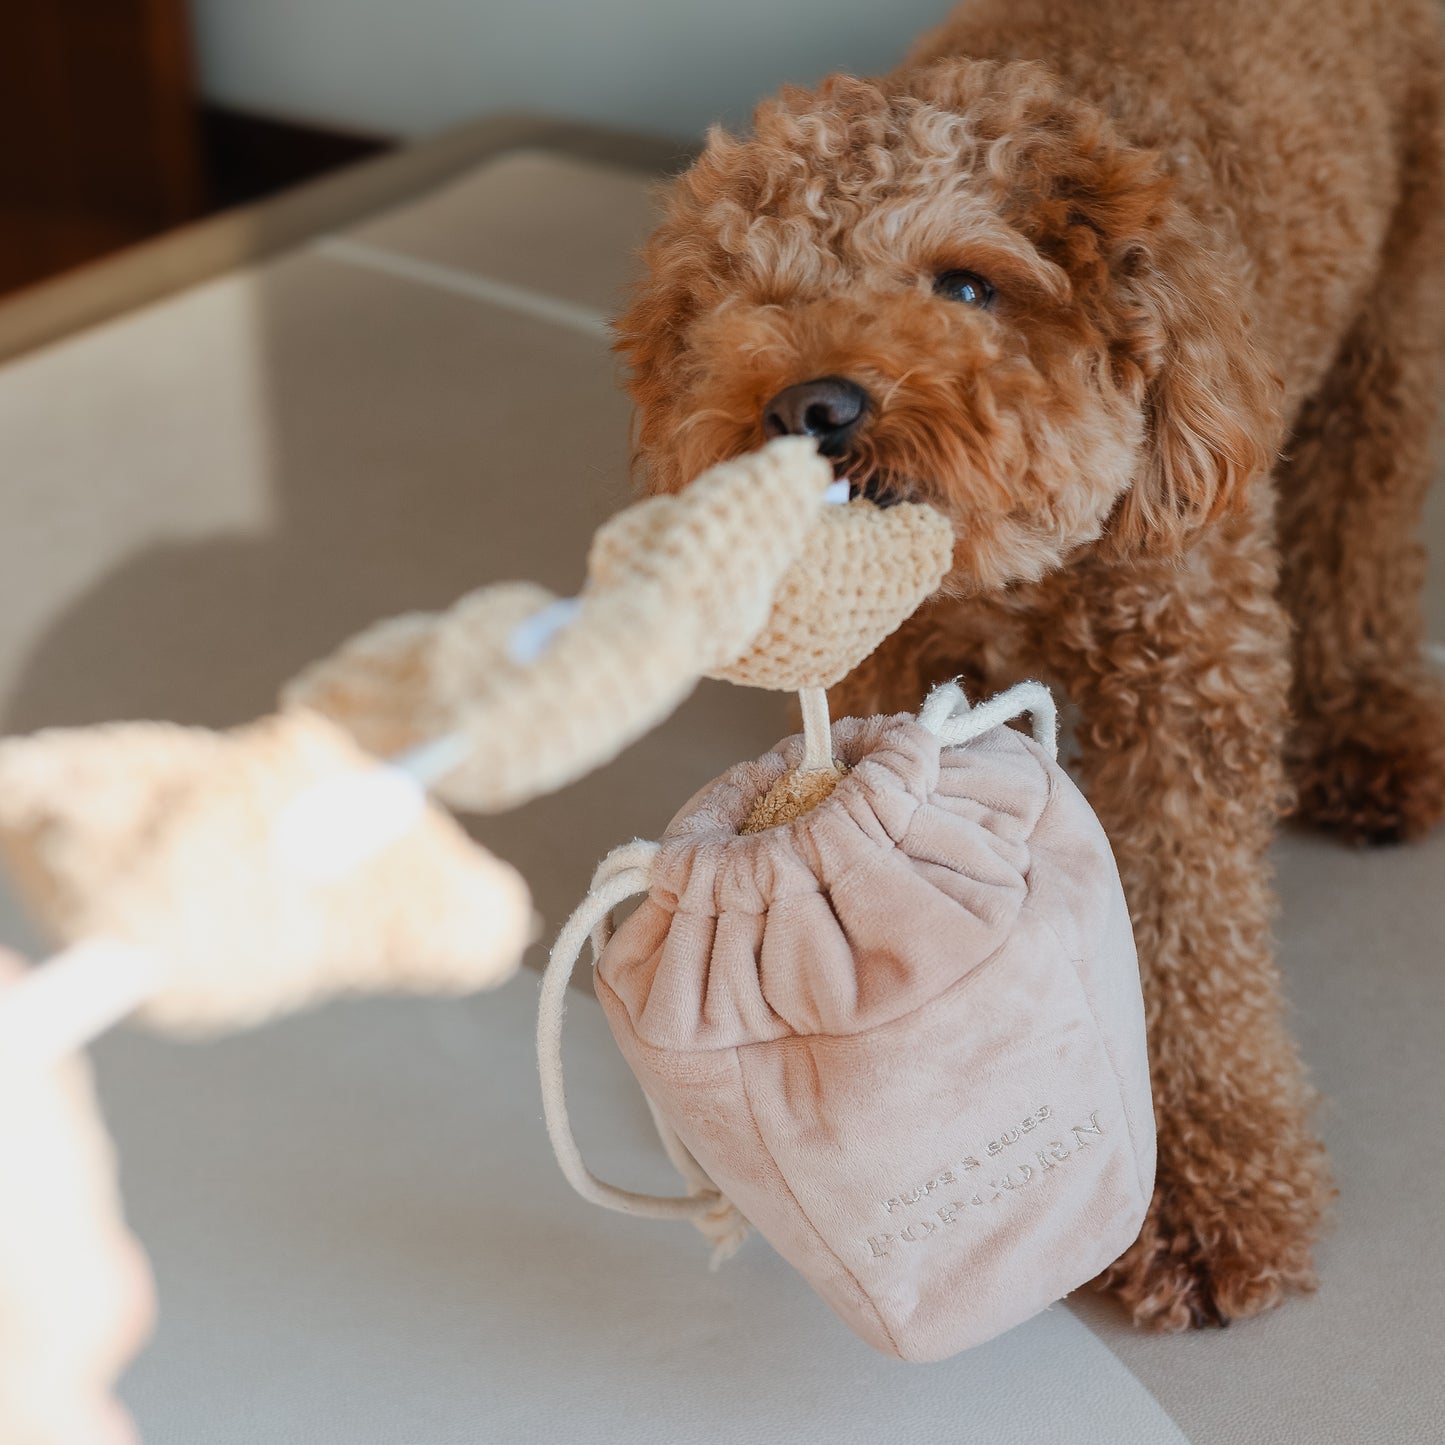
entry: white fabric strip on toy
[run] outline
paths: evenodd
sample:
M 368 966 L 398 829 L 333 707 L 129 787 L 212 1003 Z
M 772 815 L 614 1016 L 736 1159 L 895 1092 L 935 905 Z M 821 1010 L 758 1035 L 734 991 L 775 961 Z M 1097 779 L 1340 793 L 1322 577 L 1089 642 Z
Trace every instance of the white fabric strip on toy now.
M 156 957 L 148 950 L 116 940 L 98 938 L 82 940 L 27 971 L 0 994 L 0 1071 L 13 1066 L 46 1067 L 86 1045 L 146 1001 L 162 984 Z
M 355 869 L 413 828 L 425 814 L 427 789 L 472 755 L 473 746 L 464 733 L 452 732 L 427 741 L 363 773 L 330 779 L 302 791 L 277 817 L 274 839 L 278 864 L 315 884 L 333 882 Z M 83 939 L 31 968 L 24 978 L 0 994 L 0 1062 L 21 1061 L 41 1067 L 85 1046 L 157 994 L 166 982 L 160 960 L 145 948 L 116 939 Z M 508 641 L 508 654 L 520 664 L 537 662 L 557 635 L 579 616 L 580 599 L 564 597 L 519 624 Z M 831 767 L 826 696 L 820 688 L 813 699 L 803 694 L 804 715 L 822 767 Z M 845 505 L 851 498 L 847 479 L 832 482 L 821 498 L 826 505 Z
M 830 720 L 826 689 L 819 687 L 799 689 L 799 695 L 805 743 L 805 752 L 801 770 L 807 772 L 832 770 L 835 766 L 832 754 Z

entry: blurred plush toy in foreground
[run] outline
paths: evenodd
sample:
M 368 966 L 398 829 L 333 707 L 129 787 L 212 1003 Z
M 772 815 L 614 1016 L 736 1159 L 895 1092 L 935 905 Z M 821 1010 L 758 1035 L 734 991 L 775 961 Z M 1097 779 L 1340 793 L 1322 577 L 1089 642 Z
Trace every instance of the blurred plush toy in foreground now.
M 525 583 L 483 588 L 443 615 L 383 622 L 291 685 L 285 712 L 224 734 L 154 722 L 49 732 L 0 742 L 0 851 L 34 913 L 65 947 L 56 958 L 0 985 L 0 1174 L 26 1178 L 26 1190 L 0 1189 L 0 1436 L 10 1445 L 78 1445 L 101 1416 L 124 1429 L 107 1393 L 148 1318 L 144 1265 L 121 1224 L 106 1139 L 69 1054 L 127 1013 L 154 1027 L 193 1035 L 247 1026 L 344 992 L 463 992 L 496 985 L 513 973 L 534 930 L 529 896 L 519 874 L 475 845 L 426 795 L 427 783 L 456 804 L 486 811 L 509 807 L 582 776 L 663 720 L 706 673 L 764 684 L 791 649 L 824 656 L 840 676 L 932 592 L 949 563 L 951 532 L 930 509 L 851 505 L 809 443 L 790 438 L 708 473 L 678 497 L 644 502 L 618 515 L 596 537 L 583 594 L 566 604 Z M 67 1207 L 44 1207 L 60 1191 Z

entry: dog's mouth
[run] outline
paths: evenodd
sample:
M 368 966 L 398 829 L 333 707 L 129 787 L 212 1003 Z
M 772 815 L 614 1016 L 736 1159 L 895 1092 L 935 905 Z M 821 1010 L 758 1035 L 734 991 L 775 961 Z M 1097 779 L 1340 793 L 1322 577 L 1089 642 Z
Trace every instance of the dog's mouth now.
M 835 466 L 835 478 L 848 481 L 850 499 L 864 498 L 882 510 L 912 499 L 917 489 L 909 479 L 876 469 L 868 472 L 859 473 L 844 466 Z

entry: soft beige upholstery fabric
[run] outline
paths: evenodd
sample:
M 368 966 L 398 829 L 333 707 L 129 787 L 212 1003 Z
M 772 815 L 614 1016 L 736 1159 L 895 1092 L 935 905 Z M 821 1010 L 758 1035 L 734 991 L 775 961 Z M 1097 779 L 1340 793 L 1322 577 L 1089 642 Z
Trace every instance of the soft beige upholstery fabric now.
M 1279 844 L 1282 956 L 1303 1048 L 1326 1099 L 1323 1120 L 1342 1192 L 1317 1296 L 1222 1333 L 1160 1338 L 1135 1335 L 1110 1309 L 1081 1297 L 946 1365 L 907 1369 L 873 1355 L 759 1242 L 708 1276 L 693 1231 L 606 1215 L 572 1196 L 548 1152 L 535 1090 L 529 977 L 476 1002 L 343 1006 L 200 1050 L 117 1034 L 97 1052 L 98 1073 L 134 1223 L 155 1260 L 163 1304 L 159 1335 L 124 1386 L 154 1445 L 382 1445 L 573 1439 L 630 1445 L 934 1439 L 1061 1445 L 1437 1445 L 1445 1409 L 1445 1328 L 1437 1302 L 1445 1255 L 1436 1202 L 1445 1194 L 1445 1143 L 1430 1102 L 1445 1092 L 1444 836 L 1412 849 L 1358 853 L 1292 834 Z M 379 615 L 440 606 L 483 581 L 523 575 L 563 594 L 577 589 L 588 536 L 626 497 L 627 411 L 601 334 L 480 298 L 445 272 L 419 280 L 304 251 L 197 289 L 0 369 L 4 494 L 0 514 L 0 725 L 7 731 L 133 715 L 228 725 L 267 710 L 279 681 Z M 645 180 L 533 154 L 479 171 L 402 216 L 414 254 L 468 278 L 472 237 L 486 237 L 488 275 L 603 310 L 627 267 L 620 252 L 647 228 Z M 602 773 L 480 830 L 528 879 L 552 933 L 607 850 L 629 836 L 657 837 L 681 802 L 737 759 L 762 753 L 783 729 L 778 697 L 706 683 L 666 726 Z M 566 1043 L 579 1138 L 599 1169 L 644 1189 L 676 1186 L 599 1010 L 578 999 Z M 1431 632 L 1445 643 L 1445 488 L 1432 500 Z M 34 946 L 7 912 L 3 933 Z

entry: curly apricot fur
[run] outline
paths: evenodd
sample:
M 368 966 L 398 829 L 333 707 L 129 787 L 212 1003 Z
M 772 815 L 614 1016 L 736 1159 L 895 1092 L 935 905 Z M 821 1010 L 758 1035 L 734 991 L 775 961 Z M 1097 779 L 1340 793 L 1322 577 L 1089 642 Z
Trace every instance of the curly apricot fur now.
M 956 674 L 989 691 L 1025 675 L 1048 675 L 1078 706 L 1079 771 L 1112 838 L 1133 912 L 1149 1021 L 1160 1142 L 1159 1187 L 1144 1233 L 1102 1280 L 1141 1324 L 1166 1329 L 1229 1323 L 1313 1283 L 1312 1253 L 1333 1189 L 1309 1119 L 1312 1096 L 1287 1027 L 1274 955 L 1268 845 L 1287 812 L 1361 840 L 1418 837 L 1445 815 L 1445 695 L 1420 662 L 1422 560 L 1412 537 L 1433 463 L 1428 444 L 1445 353 L 1445 159 L 1440 96 L 1445 50 L 1434 0 L 1101 0 L 970 0 L 891 75 L 786 90 L 760 107 L 749 139 L 713 133 L 698 163 L 675 184 L 618 337 L 637 407 L 637 457 L 645 486 L 671 491 L 715 460 L 758 444 L 765 401 L 788 384 L 837 373 L 861 383 L 873 404 L 839 469 L 937 505 L 955 524 L 954 564 L 941 592 L 835 692 L 837 709 L 913 708 L 929 684 Z M 933 276 L 950 268 L 981 272 L 997 290 L 987 311 L 934 295 Z

